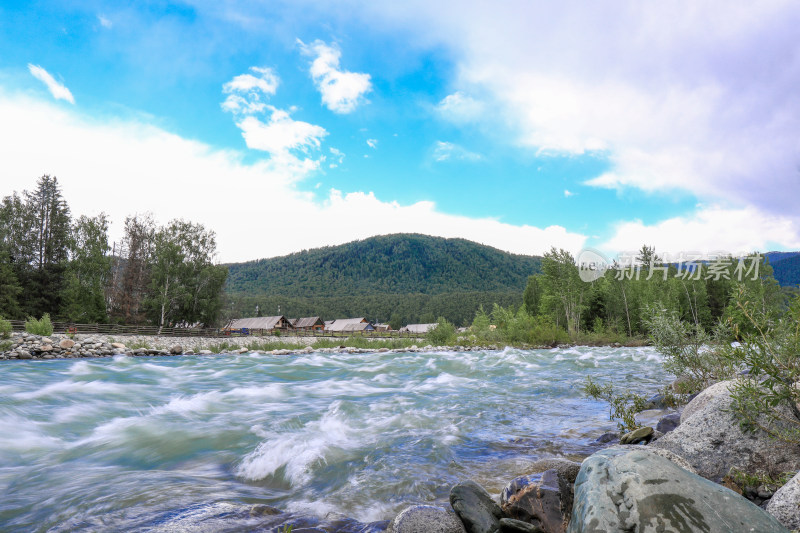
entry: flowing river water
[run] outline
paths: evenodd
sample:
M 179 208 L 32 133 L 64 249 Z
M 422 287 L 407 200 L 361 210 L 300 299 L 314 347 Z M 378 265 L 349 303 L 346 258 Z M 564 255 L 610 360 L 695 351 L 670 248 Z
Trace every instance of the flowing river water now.
M 614 428 L 604 403 L 586 399 L 580 389 L 586 377 L 645 394 L 655 392 L 668 378 L 660 364 L 660 356 L 651 348 L 574 347 L 561 349 L 455 352 L 317 353 L 288 356 L 258 354 L 33 361 L 7 361 L 0 364 L 0 531 L 247 531 L 265 523 L 258 513 L 266 504 L 300 516 L 321 517 L 335 511 L 364 523 L 389 519 L 408 504 L 446 502 L 451 485 L 471 478 L 496 493 L 535 459 L 556 456 L 579 460 L 596 450 L 595 437 Z

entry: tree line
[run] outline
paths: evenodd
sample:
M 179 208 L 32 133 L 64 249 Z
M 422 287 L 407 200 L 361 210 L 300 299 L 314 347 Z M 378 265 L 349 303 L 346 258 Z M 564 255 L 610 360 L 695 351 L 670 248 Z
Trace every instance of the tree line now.
M 84 215 L 73 218 L 56 176 L 45 175 L 39 178 L 33 191 L 14 192 L 0 202 L 0 316 L 11 319 L 49 314 L 57 320 L 78 323 L 106 323 L 176 325 L 215 324 L 222 308 L 222 292 L 228 269 L 214 264 L 216 249 L 215 234 L 201 225 L 183 220 L 174 220 L 165 225 L 158 225 L 150 214 L 126 217 L 123 238 L 119 243 L 108 244 L 109 216 L 104 213 L 91 217 Z

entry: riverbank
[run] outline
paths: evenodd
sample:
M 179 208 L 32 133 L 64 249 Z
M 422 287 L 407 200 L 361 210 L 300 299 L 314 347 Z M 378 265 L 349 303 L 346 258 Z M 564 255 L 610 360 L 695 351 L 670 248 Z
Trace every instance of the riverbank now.
M 351 337 L 321 338 L 316 336 L 272 336 L 219 338 L 215 337 L 186 337 L 143 335 L 117 337 L 99 334 L 86 334 L 41 336 L 23 332 L 14 332 L 9 339 L 0 339 L 0 360 L 23 359 L 56 359 L 94 357 L 108 357 L 117 355 L 138 356 L 201 355 L 241 353 L 257 353 L 277 355 L 288 355 L 316 351 L 331 353 L 344 351 L 352 353 L 367 353 L 377 351 L 420 351 L 425 350 L 448 351 L 474 351 L 503 349 L 507 344 L 458 344 L 433 347 L 425 337 L 388 339 L 355 336 Z M 582 346 L 593 347 L 640 347 L 646 344 L 638 339 L 631 339 L 629 343 L 605 342 L 585 338 L 586 342 L 541 346 L 521 345 L 514 348 L 529 350 Z

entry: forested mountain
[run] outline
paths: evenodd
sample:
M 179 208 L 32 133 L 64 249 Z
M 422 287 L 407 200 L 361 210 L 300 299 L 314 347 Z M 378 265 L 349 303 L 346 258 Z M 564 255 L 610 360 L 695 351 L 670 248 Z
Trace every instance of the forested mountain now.
M 341 245 L 308 250 L 281 257 L 228 265 L 229 273 L 226 290 L 229 294 L 244 293 L 251 295 L 278 295 L 310 297 L 384 293 L 395 294 L 419 293 L 428 294 L 469 291 L 523 291 L 529 275 L 538 272 L 541 264 L 538 257 L 516 255 L 462 239 L 447 239 L 416 234 L 396 234 L 370 238 Z
M 309 250 L 280 257 L 230 265 L 226 291 L 230 299 L 230 314 L 253 315 L 256 304 L 264 315 L 277 314 L 277 306 L 282 305 L 280 314 L 303 315 L 319 315 L 329 318 L 353 315 L 388 321 L 394 314 L 395 321 L 410 322 L 443 315 L 459 324 L 471 321 L 479 305 L 490 306 L 495 302 L 503 305 L 520 304 L 527 277 L 540 271 L 541 261 L 539 257 L 516 255 L 462 239 L 448 239 L 415 234 L 396 234 L 370 238 L 341 245 Z
M 796 286 L 800 285 L 800 253 L 788 254 L 788 257 L 777 260 L 772 260 L 773 273 L 775 278 L 781 286 Z

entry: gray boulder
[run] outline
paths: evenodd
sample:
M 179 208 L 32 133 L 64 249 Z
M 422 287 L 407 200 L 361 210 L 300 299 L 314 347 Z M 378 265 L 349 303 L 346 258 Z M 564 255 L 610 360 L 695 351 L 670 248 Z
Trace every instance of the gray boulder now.
M 499 520 L 504 517 L 502 510 L 485 489 L 473 481 L 466 481 L 455 485 L 450 491 L 450 503 L 468 533 L 494 533 L 500 530 Z
M 173 355 L 179 355 L 183 354 L 183 347 L 180 345 L 175 345 L 171 347 L 170 346 L 169 353 Z
M 594 441 L 597 443 L 604 444 L 614 442 L 619 442 L 620 436 L 617 432 L 606 432 L 600 436 Z
M 575 500 L 568 533 L 656 532 L 753 533 L 787 533 L 786 529 L 772 516 L 729 489 L 690 473 L 643 447 L 630 450 L 611 448 L 600 451 L 585 460 L 575 484 Z
M 447 510 L 441 507 L 426 505 L 416 505 L 407 508 L 397 515 L 388 527 L 387 532 L 394 533 L 465 533 L 465 527 L 452 510 Z
M 776 491 L 767 504 L 766 509 L 769 513 L 775 517 L 786 527 L 793 530 L 800 529 L 800 474 L 797 474 L 787 483 Z
M 697 474 L 696 470 L 683 458 L 665 449 L 655 448 L 652 446 L 648 446 L 647 450 L 676 464 L 676 465 L 693 474 Z M 618 445 L 613 448 L 630 450 L 641 449 L 641 445 Z
M 649 447 L 665 449 L 683 457 L 702 476 L 718 483 L 734 468 L 745 473 L 754 474 L 766 472 L 774 477 L 784 472 L 800 470 L 800 448 L 774 439 L 762 432 L 752 433 L 742 431 L 738 421 L 730 411 L 732 401 L 728 389 L 729 382 L 725 381 L 709 387 L 688 404 L 681 417 L 681 424 L 674 430 L 652 443 Z
M 549 533 L 565 533 L 572 509 L 573 496 L 572 491 L 572 483 L 569 482 L 555 470 L 548 470 L 542 473 L 519 477 L 513 480 L 503 491 L 501 497 L 501 507 L 506 516 L 539 526 Z

